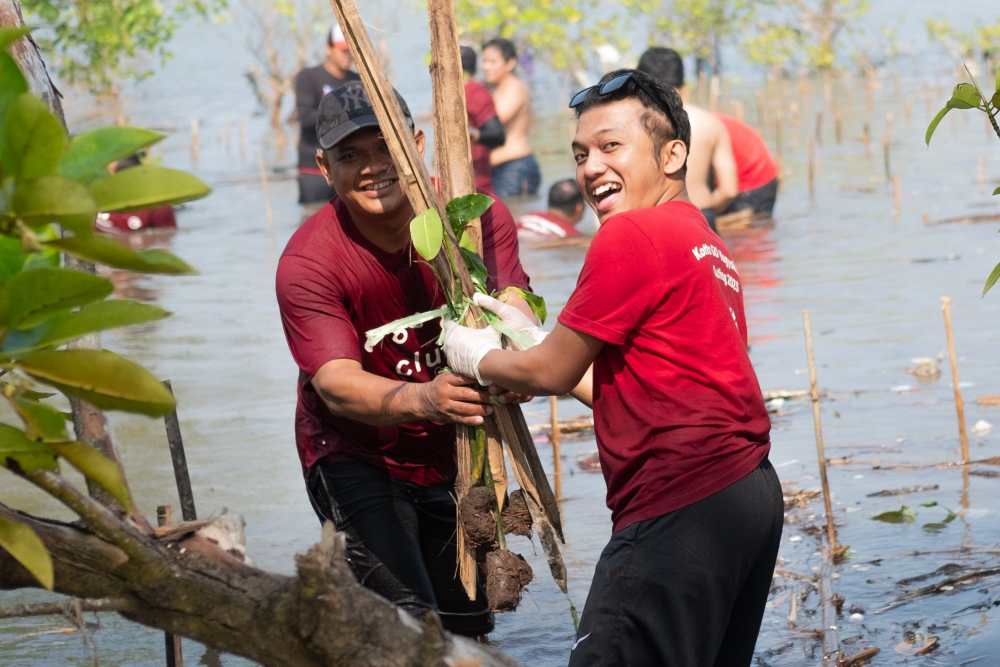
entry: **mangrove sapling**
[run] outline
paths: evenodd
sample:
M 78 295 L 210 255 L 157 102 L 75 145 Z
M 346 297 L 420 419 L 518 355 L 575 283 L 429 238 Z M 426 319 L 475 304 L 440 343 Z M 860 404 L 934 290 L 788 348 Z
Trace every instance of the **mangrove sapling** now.
M 997 69 L 995 89 L 993 95 L 988 97 L 982 92 L 971 73 L 966 66 L 966 70 L 972 83 L 964 82 L 956 85 L 950 98 L 932 119 L 925 132 L 925 142 L 928 146 L 937 127 L 946 114 L 953 109 L 976 109 L 983 112 L 987 117 L 998 139 L 1000 139 L 1000 68 Z M 985 282 L 982 292 L 984 296 L 1000 279 L 1000 263 L 998 263 L 991 272 Z M 1000 195 L 1000 187 L 996 187 L 992 194 L 996 196 Z
M 473 248 L 473 243 L 467 231 L 470 222 L 481 217 L 494 202 L 490 197 L 480 194 L 470 194 L 450 200 L 445 208 L 451 235 L 444 234 L 444 223 L 435 209 L 429 208 L 410 222 L 410 234 L 413 249 L 428 265 L 442 288 L 445 304 L 437 309 L 411 315 L 366 332 L 365 350 L 371 351 L 386 336 L 439 319 L 465 322 L 472 307 L 472 297 L 464 292 L 458 280 L 454 257 L 461 257 L 476 292 L 489 294 L 487 268 Z M 459 514 L 466 546 L 475 552 L 487 581 L 488 599 L 493 610 L 513 610 L 520 598 L 520 591 L 531 579 L 531 570 L 520 557 L 507 552 L 504 521 L 505 482 L 494 478 L 494 465 L 503 466 L 502 460 L 496 463 L 489 458 L 485 426 L 479 426 L 470 440 L 471 460 L 470 490 L 459 501 Z M 488 311 L 482 311 L 486 326 L 493 326 L 512 344 L 520 348 L 530 347 L 533 343 L 522 334 L 507 327 L 500 318 Z M 512 293 L 524 299 L 538 319 L 543 323 L 547 315 L 544 300 L 539 296 L 516 287 L 509 287 L 493 295 L 501 298 Z M 452 237 L 457 240 L 459 253 L 443 252 L 447 262 L 434 262 Z

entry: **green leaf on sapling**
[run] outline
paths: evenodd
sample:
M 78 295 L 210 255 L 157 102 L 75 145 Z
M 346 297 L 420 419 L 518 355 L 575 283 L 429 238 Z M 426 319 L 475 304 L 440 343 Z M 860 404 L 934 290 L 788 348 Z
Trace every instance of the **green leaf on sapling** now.
M 981 97 L 978 91 L 974 85 L 970 83 L 958 83 L 955 88 L 950 99 L 947 104 L 953 108 L 962 109 L 976 108 L 980 106 L 981 102 Z
M 472 281 L 481 292 L 488 293 L 487 285 L 488 273 L 487 269 L 481 258 L 473 251 L 460 246 L 460 252 L 468 270 Z
M 929 145 L 931 138 L 939 124 L 946 114 L 951 110 L 951 106 L 947 105 L 941 109 L 940 109 L 929 124 L 925 133 L 925 144 Z
M 495 201 L 489 196 L 477 193 L 473 193 L 452 199 L 446 206 L 446 213 L 456 239 L 461 239 L 463 231 L 469 222 L 482 216 Z
M 443 240 L 443 225 L 436 209 L 429 208 L 409 222 L 411 238 L 414 248 L 420 256 L 428 262 L 434 260 L 441 248 Z

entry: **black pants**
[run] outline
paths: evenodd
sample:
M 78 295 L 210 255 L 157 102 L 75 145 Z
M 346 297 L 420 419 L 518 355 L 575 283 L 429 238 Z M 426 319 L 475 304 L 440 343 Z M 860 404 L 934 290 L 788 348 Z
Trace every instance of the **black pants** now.
M 493 630 L 493 615 L 488 611 L 484 589 L 480 586 L 476 601 L 469 601 L 456 574 L 456 509 L 452 484 L 424 487 L 390 479 L 386 473 L 363 463 L 318 464 L 309 470 L 307 488 L 313 507 L 321 521 L 329 520 L 347 536 L 348 561 L 358 582 L 418 617 L 432 611 L 438 613 L 445 628 L 452 632 L 468 636 L 484 635 Z
M 299 173 L 297 179 L 299 195 L 298 203 L 304 204 L 329 201 L 334 196 L 335 192 L 327 183 L 325 179 L 322 175 L 306 173 Z
M 752 473 L 718 493 L 680 510 L 633 524 L 614 534 L 599 559 L 570 660 L 570 667 L 614 666 L 643 667 L 747 667 L 751 662 L 774 569 L 783 523 L 783 501 L 780 485 L 774 469 L 766 459 Z

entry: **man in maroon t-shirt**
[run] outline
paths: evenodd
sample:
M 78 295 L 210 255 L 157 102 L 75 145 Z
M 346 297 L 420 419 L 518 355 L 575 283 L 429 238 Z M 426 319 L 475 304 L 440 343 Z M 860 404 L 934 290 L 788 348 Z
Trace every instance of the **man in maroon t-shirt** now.
M 684 181 L 690 126 L 677 92 L 637 70 L 617 70 L 571 98 L 579 120 L 573 145 L 578 181 L 602 225 L 590 247 L 575 290 L 547 338 L 515 311 L 486 297 L 476 301 L 502 317 L 507 325 L 531 336 L 537 345 L 524 351 L 500 350 L 493 329 L 475 330 L 445 323 L 445 347 L 452 369 L 511 390 L 533 394 L 560 394 L 569 391 L 594 408 L 595 431 L 613 524 L 611 540 L 599 559 L 570 659 L 570 667 L 601 665 L 746 666 L 751 662 L 777 554 L 783 520 L 782 488 L 768 459 L 770 422 L 747 350 L 748 334 L 739 274 L 725 246 L 687 196 Z
M 364 346 L 366 332 L 402 317 L 442 306 L 444 296 L 428 264 L 412 252 L 408 225 L 413 216 L 372 109 L 359 81 L 339 86 L 322 99 L 319 109 L 317 162 L 338 195 L 303 224 L 291 237 L 278 264 L 276 283 L 278 303 L 289 348 L 300 370 L 294 432 L 311 502 L 321 520 L 330 520 L 347 535 L 349 561 L 359 581 L 414 614 L 437 611 L 448 630 L 475 637 L 493 629 L 483 592 L 470 603 L 455 575 L 454 423 L 481 424 L 490 410 L 488 396 L 459 375 L 440 372 L 448 363 L 435 342 L 440 331 L 436 322 L 397 332 L 370 349 Z M 507 209 L 498 200 L 482 218 L 484 257 L 491 289 L 530 286 L 519 262 L 515 226 Z M 418 130 L 414 137 L 422 152 L 425 135 Z
M 461 46 L 460 49 L 464 80 L 464 87 L 471 144 L 471 157 L 476 189 L 482 192 L 493 192 L 492 177 L 492 167 L 490 163 L 490 150 L 504 144 L 506 140 L 505 128 L 498 117 L 492 96 L 484 85 L 473 79 L 476 73 L 477 59 L 475 50 L 467 46 Z

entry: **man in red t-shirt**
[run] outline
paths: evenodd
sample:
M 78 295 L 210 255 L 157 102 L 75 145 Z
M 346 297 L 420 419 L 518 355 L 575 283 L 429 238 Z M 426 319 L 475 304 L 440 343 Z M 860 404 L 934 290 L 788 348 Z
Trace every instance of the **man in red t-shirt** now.
M 518 236 L 528 240 L 573 238 L 582 236 L 576 226 L 581 220 L 585 210 L 582 192 L 574 179 L 563 179 L 553 184 L 548 191 L 548 210 L 525 213 L 517 219 Z
M 476 300 L 538 343 L 525 351 L 500 350 L 494 329 L 473 330 L 446 322 L 444 347 L 453 370 L 511 390 L 533 394 L 560 394 L 569 391 L 593 407 L 596 436 L 613 521 L 612 536 L 597 565 L 570 660 L 571 667 L 600 665 L 745 666 L 751 662 L 779 545 L 783 519 L 782 489 L 768 459 L 770 422 L 747 350 L 748 334 L 739 274 L 725 246 L 687 196 L 684 181 L 690 126 L 677 92 L 637 70 L 617 70 L 571 98 L 579 120 L 573 144 L 578 180 L 601 225 L 590 247 L 575 290 L 547 338 L 518 313 L 487 297 Z
M 492 177 L 492 167 L 490 163 L 490 150 L 504 144 L 506 139 L 505 129 L 498 117 L 492 96 L 484 85 L 473 79 L 476 73 L 477 59 L 475 50 L 467 46 L 461 46 L 460 50 L 464 81 L 464 87 L 471 144 L 471 157 L 476 189 L 482 192 L 493 192 Z
M 397 332 L 370 349 L 364 348 L 365 332 L 400 318 L 443 306 L 443 293 L 429 265 L 413 253 L 408 229 L 414 213 L 405 195 L 373 111 L 360 82 L 350 82 L 325 95 L 319 107 L 317 162 L 338 196 L 307 220 L 291 237 L 279 261 L 276 280 L 277 299 L 289 348 L 299 370 L 295 433 L 310 499 L 321 520 L 331 520 L 347 537 L 349 563 L 360 582 L 414 614 L 438 611 L 446 629 L 475 637 L 493 629 L 483 591 L 470 603 L 455 575 L 454 423 L 478 425 L 490 411 L 488 396 L 461 376 L 441 371 L 448 363 L 435 342 L 440 330 L 436 322 Z M 491 290 L 513 285 L 527 289 L 530 284 L 519 262 L 515 225 L 507 209 L 498 201 L 482 216 L 483 252 Z M 417 146 L 423 151 L 424 133 L 415 131 Z M 404 102 L 399 98 L 407 118 L 412 120 Z

